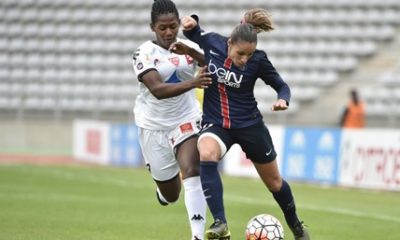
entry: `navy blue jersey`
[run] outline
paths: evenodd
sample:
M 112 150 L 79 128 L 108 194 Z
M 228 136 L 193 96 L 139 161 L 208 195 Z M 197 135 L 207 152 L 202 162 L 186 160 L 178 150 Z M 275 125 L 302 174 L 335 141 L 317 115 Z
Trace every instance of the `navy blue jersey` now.
M 262 115 L 257 107 L 257 103 L 254 96 L 254 88 L 256 80 L 259 78 L 272 87 L 278 93 L 278 98 L 286 100 L 289 104 L 290 96 L 290 89 L 280 76 L 267 57 L 265 51 L 256 50 L 247 63 L 244 69 L 240 69 L 234 65 L 227 55 L 228 49 L 228 38 L 215 33 L 205 33 L 198 24 L 194 29 L 183 33 L 189 39 L 195 42 L 204 50 L 205 60 L 212 78 L 212 84 L 204 91 L 203 114 L 203 124 L 212 124 L 220 126 L 224 128 L 243 128 L 253 125 L 262 121 Z

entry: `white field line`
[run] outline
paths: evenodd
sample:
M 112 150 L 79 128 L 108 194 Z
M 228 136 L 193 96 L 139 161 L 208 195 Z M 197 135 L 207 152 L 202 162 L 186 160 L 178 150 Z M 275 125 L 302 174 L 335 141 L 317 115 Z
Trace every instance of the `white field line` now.
M 83 173 L 85 172 L 75 173 L 76 172 L 60 169 L 55 169 L 45 168 L 47 169 L 39 168 L 18 168 L 19 171 L 24 172 L 28 174 L 43 175 L 49 175 L 53 177 L 68 180 L 74 181 L 79 180 L 99 184 L 103 184 L 112 185 L 124 188 L 128 188 L 132 189 L 137 188 L 147 188 L 151 186 L 155 189 L 155 185 L 152 180 L 150 174 L 148 181 L 142 182 L 134 181 L 133 178 L 131 182 L 124 179 L 121 179 L 109 177 L 105 177 L 100 175 L 89 174 Z
M 363 218 L 367 218 L 376 220 L 380 220 L 392 222 L 400 223 L 400 217 L 391 216 L 382 214 L 371 214 L 364 212 L 341 208 L 323 207 L 307 205 L 308 204 L 297 204 L 299 209 L 303 209 L 320 212 L 324 212 L 349 216 Z M 274 202 L 266 200 L 262 200 L 246 197 L 236 195 L 232 195 L 224 194 L 224 198 L 234 202 L 242 203 L 246 203 L 259 204 L 273 206 L 278 206 L 278 204 Z

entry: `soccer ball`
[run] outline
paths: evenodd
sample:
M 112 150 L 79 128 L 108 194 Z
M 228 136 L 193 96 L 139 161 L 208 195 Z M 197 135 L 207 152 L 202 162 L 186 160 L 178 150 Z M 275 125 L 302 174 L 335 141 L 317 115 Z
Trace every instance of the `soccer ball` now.
M 247 225 L 245 235 L 246 233 L 246 240 L 279 240 L 284 239 L 284 231 L 283 227 L 278 219 L 271 215 L 267 214 L 260 214 L 250 219 Z

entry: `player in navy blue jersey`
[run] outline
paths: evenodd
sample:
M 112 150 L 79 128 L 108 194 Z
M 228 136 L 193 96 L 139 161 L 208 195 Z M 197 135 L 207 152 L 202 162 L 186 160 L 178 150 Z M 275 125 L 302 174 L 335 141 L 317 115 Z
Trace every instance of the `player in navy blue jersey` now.
M 280 175 L 276 159 L 277 155 L 269 132 L 263 122 L 263 118 L 257 106 L 254 94 L 255 81 L 259 78 L 274 89 L 277 93 L 277 100 L 272 107 L 272 111 L 287 110 L 291 95 L 289 87 L 283 80 L 269 60 L 265 52 L 257 49 L 257 33 L 264 31 L 272 31 L 273 27 L 269 14 L 264 9 L 253 9 L 246 12 L 240 24 L 236 26 L 229 37 L 224 37 L 217 33 L 203 31 L 198 24 L 199 20 L 197 16 L 183 17 L 182 22 L 185 36 L 198 44 L 204 51 L 204 59 L 197 60 L 205 63 L 213 81 L 209 88 L 205 89 L 203 107 L 202 131 L 198 141 L 201 163 L 201 169 L 200 173 L 202 185 L 207 201 L 208 206 L 214 218 L 214 222 L 206 232 L 206 238 L 211 239 L 230 239 L 230 233 L 225 215 L 223 200 L 223 187 L 217 167 L 219 161 L 233 144 L 239 144 L 249 159 L 251 159 L 260 177 L 283 211 L 287 223 L 294 235 L 296 240 L 305 239 L 310 239 L 309 235 L 303 224 L 297 216 L 294 198 L 289 185 Z M 184 52 L 184 47 L 178 45 L 173 48 Z

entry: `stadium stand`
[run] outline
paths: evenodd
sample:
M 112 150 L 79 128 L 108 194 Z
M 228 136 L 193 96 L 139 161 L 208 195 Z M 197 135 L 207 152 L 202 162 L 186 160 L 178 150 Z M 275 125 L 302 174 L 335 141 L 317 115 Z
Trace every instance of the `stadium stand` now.
M 85 0 L 1 0 L 0 5 L 0 107 L 2 116 L 15 116 L 74 117 L 114 118 L 124 120 L 131 115 L 137 88 L 136 80 L 131 65 L 132 53 L 141 42 L 154 37 L 148 26 L 150 1 L 146 0 Z M 259 48 L 264 49 L 286 81 L 293 87 L 293 99 L 287 112 L 270 114 L 269 108 L 276 96 L 260 80 L 256 86 L 256 95 L 261 109 L 271 123 L 306 124 L 317 124 L 334 125 L 337 120 L 335 115 L 327 113 L 327 121 L 317 122 L 311 116 L 325 107 L 320 105 L 327 94 L 332 95 L 338 87 L 343 86 L 343 79 L 351 79 L 351 74 L 362 68 L 365 61 L 379 55 L 383 45 L 397 39 L 400 22 L 400 0 L 306 0 L 302 1 L 292 0 L 256 0 L 252 1 L 208 0 L 197 1 L 187 0 L 175 0 L 183 15 L 194 13 L 201 15 L 201 23 L 206 29 L 228 35 L 246 9 L 254 7 L 264 7 L 270 10 L 277 28 L 273 33 L 260 35 Z M 374 117 L 396 113 L 399 117 L 400 111 L 396 104 L 400 103 L 400 70 L 387 69 L 388 72 L 376 77 L 375 85 L 364 87 L 362 92 L 368 103 L 368 115 Z M 388 96 L 395 96 L 395 101 L 387 100 Z

